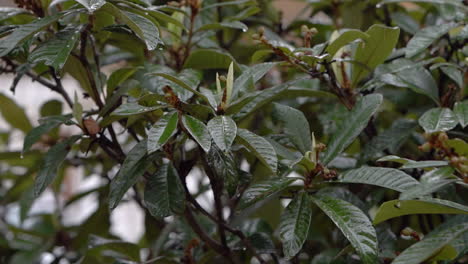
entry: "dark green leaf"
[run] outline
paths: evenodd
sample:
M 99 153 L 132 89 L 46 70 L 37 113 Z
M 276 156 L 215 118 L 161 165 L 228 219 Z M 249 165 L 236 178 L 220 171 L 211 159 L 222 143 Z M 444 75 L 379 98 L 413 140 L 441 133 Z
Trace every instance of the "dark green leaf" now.
M 175 111 L 174 113 L 169 113 L 161 117 L 151 128 L 148 133 L 148 153 L 151 153 L 160 149 L 169 139 L 169 138 L 173 136 L 176 131 L 177 126 L 178 122 L 178 115 Z
M 302 112 L 298 110 L 291 107 L 279 104 L 274 104 L 274 109 L 273 116 L 279 120 L 283 125 L 284 133 L 288 136 L 291 141 L 303 154 L 307 152 L 312 150 L 312 145 L 311 134 L 309 128 L 309 124 L 306 118 Z
M 197 29 L 197 31 L 214 30 L 226 28 L 239 29 L 245 32 L 248 30 L 248 27 L 243 23 L 239 21 L 227 21 L 223 22 L 210 24 L 206 24 Z
M 185 201 L 184 190 L 178 174 L 173 165 L 169 163 L 161 166 L 155 174 L 151 176 L 146 186 L 144 198 L 146 206 L 151 214 L 152 215 L 157 218 L 163 218 L 171 215 L 174 213 L 181 214 L 185 207 Z
M 230 116 L 218 116 L 208 121 L 207 127 L 214 141 L 219 148 L 223 151 L 229 150 L 236 136 L 237 130 L 237 126 Z
M 454 110 L 454 112 L 461 126 L 464 128 L 468 125 L 468 100 L 466 100 L 464 101 L 455 103 Z
M 237 69 L 238 67 L 233 57 L 227 53 L 212 49 L 198 49 L 190 54 L 185 63 L 183 68 L 190 68 L 202 70 L 209 69 L 227 69 L 232 61 Z
M 301 192 L 290 202 L 283 212 L 281 216 L 279 228 L 279 236 L 283 246 L 283 251 L 286 259 L 290 259 L 296 255 L 301 249 L 307 238 L 312 216 L 312 210 L 310 204 L 310 198 L 306 192 Z
M 55 22 L 60 18 L 66 14 L 64 13 L 59 13 L 52 15 L 48 16 L 34 20 L 32 23 L 19 26 L 18 28 L 14 30 L 12 34 L 5 38 L 3 38 L 0 44 L 0 57 L 6 56 L 11 51 L 16 47 L 17 47 L 24 41 L 51 24 Z
M 313 195 L 312 200 L 335 224 L 342 232 L 359 254 L 361 258 L 361 263 L 374 264 L 378 262 L 377 258 L 378 252 L 378 245 L 376 232 L 369 218 L 357 207 L 345 201 L 326 196 L 317 197 Z
M 182 120 L 184 126 L 193 138 L 202 148 L 205 152 L 209 152 L 211 145 L 211 139 L 209 131 L 205 124 L 199 120 L 193 117 L 187 115 L 183 115 Z
M 410 2 L 419 3 L 424 3 L 441 4 L 452 5 L 456 7 L 461 8 L 466 10 L 466 7 L 461 1 L 457 0 L 408 0 L 384 0 L 377 5 L 379 5 L 391 3 Z
M 140 248 L 135 244 L 118 240 L 112 240 L 99 237 L 95 235 L 91 235 L 89 241 L 88 245 L 87 256 L 92 256 L 99 257 L 109 255 L 116 257 L 124 258 L 128 258 L 131 260 L 139 262 L 140 260 Z
M 131 76 L 135 73 L 136 69 L 134 68 L 122 68 L 113 72 L 110 76 L 107 81 L 107 96 L 110 97 L 118 86 L 125 81 Z
M 410 58 L 422 52 L 428 47 L 436 40 L 441 37 L 445 34 L 451 29 L 458 25 L 454 23 L 448 23 L 446 24 L 438 25 L 427 27 L 417 32 L 413 37 L 408 43 L 406 49 L 406 58 Z
M 247 189 L 244 193 L 241 202 L 241 208 L 246 208 L 256 203 L 280 193 L 288 187 L 291 183 L 296 180 L 292 178 L 282 177 L 284 178 L 274 178 L 254 184 Z
M 426 133 L 430 133 L 443 131 L 447 131 L 453 129 L 457 124 L 457 118 L 453 112 L 448 108 L 433 108 L 424 113 L 419 119 L 419 123 Z
M 327 164 L 331 161 L 349 145 L 354 141 L 354 140 L 367 125 L 368 122 L 372 116 L 377 110 L 382 102 L 383 98 L 380 94 L 372 94 L 364 97 L 359 100 L 345 119 L 339 124 L 336 132 L 332 135 L 327 147 L 325 154 L 321 160 L 323 164 Z
M 229 195 L 232 196 L 234 195 L 238 187 L 240 178 L 240 174 L 237 170 L 236 164 L 233 153 L 229 151 L 223 151 L 215 145 L 210 147 L 207 157 L 207 161 L 210 167 L 216 175 L 217 179 L 224 182 L 224 185 Z
M 233 87 L 232 99 L 237 99 L 238 95 L 242 96 L 244 94 L 250 91 L 250 90 L 255 87 L 251 87 L 265 75 L 269 71 L 278 63 L 270 62 L 268 63 L 263 63 L 254 65 L 243 71 L 239 77 L 235 79 Z
M 81 136 L 73 136 L 51 147 L 45 156 L 38 173 L 35 179 L 34 193 L 37 198 L 47 187 L 54 179 L 57 173 L 58 169 L 66 158 L 67 155 L 71 147 Z
M 267 140 L 262 137 L 255 134 L 245 129 L 240 129 L 240 127 L 237 131 L 237 135 L 236 139 L 250 151 L 268 168 L 275 174 L 277 170 L 277 158 L 276 153 L 273 147 Z
M 159 44 L 163 44 L 160 38 L 159 29 L 150 20 L 144 17 L 137 14 L 125 11 L 122 11 L 114 5 L 108 2 L 101 8 L 103 11 L 107 12 L 112 15 L 117 19 L 126 24 L 134 31 L 136 35 L 142 39 L 145 43 L 149 51 L 156 49 Z
M 147 150 L 147 140 L 142 140 L 131 149 L 127 155 L 127 156 L 120 168 L 119 172 L 117 174 L 112 180 L 110 184 L 109 204 L 109 208 L 113 209 L 116 207 L 130 187 L 134 185 L 139 177 L 143 175 L 147 168 L 149 164 L 145 157 Z
M 339 176 L 338 182 L 349 183 L 357 183 L 374 185 L 395 190 L 399 192 L 405 191 L 419 185 L 419 182 L 409 175 L 399 170 L 390 168 L 374 167 L 362 167 L 360 168 L 351 170 L 344 173 Z
M 435 169 L 425 173 L 420 180 L 420 184 L 412 187 L 408 189 L 401 193 L 399 199 L 402 200 L 407 200 L 422 197 L 435 192 L 452 183 L 456 181 L 456 180 L 452 174 L 454 170 L 450 167 L 442 167 L 444 168 Z
M 53 67 L 57 71 L 61 69 L 64 65 L 68 57 L 74 48 L 79 38 L 79 36 L 82 26 L 70 26 L 62 30 L 57 33 L 54 38 L 42 43 L 30 54 L 29 59 L 32 63 L 36 63 L 42 61 L 47 65 Z
M 140 105 L 137 103 L 128 103 L 120 105 L 117 109 L 115 109 L 112 113 L 112 115 L 116 115 L 125 116 L 135 115 L 139 114 L 153 111 L 157 109 L 159 109 L 162 107 L 158 106 L 148 107 Z
M 414 244 L 405 250 L 399 255 L 394 259 L 393 264 L 418 264 L 423 262 L 428 259 L 435 254 L 436 254 L 446 246 L 452 241 L 463 234 L 468 231 L 468 222 L 456 224 L 441 230 L 436 230 L 436 232 L 431 232 L 420 241 Z
M 24 141 L 22 152 L 23 154 L 27 152 L 31 147 L 31 146 L 39 140 L 41 136 L 47 133 L 53 129 L 54 128 L 59 126 L 62 122 L 54 121 L 52 122 L 47 122 L 34 128 L 28 132 L 29 133 L 25 136 Z

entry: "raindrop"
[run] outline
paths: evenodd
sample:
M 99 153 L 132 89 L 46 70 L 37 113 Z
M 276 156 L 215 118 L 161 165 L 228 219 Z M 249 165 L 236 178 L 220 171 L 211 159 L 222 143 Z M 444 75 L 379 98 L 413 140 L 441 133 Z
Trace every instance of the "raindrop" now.
M 242 29 L 243 32 L 247 32 L 247 29 L 245 28 Z
M 376 8 L 381 8 L 382 7 L 382 3 L 381 5 L 380 3 L 376 5 Z
M 149 13 L 147 12 L 145 12 L 145 15 L 149 15 Z
M 22 153 L 21 152 L 20 159 L 24 159 L 24 157 Z

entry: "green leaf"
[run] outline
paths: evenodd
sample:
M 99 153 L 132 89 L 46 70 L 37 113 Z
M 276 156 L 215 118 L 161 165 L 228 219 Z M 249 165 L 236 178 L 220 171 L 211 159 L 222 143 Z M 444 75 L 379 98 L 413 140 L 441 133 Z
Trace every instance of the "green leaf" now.
M 461 8 L 466 10 L 467 9 L 461 1 L 457 0 L 408 0 L 384 0 L 377 5 L 379 5 L 391 3 L 410 2 L 419 3 L 423 3 L 442 4 L 451 5 L 456 7 Z
M 359 254 L 361 259 L 361 262 L 367 264 L 373 264 L 378 263 L 377 257 L 378 253 L 377 237 L 376 232 L 369 219 L 360 209 L 348 202 L 327 196 L 316 197 L 318 196 L 312 196 L 312 200 L 335 224 L 342 232 Z
M 229 66 L 229 67 L 226 80 L 226 103 L 228 106 L 231 100 L 233 88 L 234 80 L 234 69 L 233 62 L 231 62 Z
M 76 92 L 75 91 L 74 97 L 74 101 L 72 110 L 73 116 L 78 124 L 81 126 L 83 126 L 82 125 L 83 117 L 82 119 L 83 113 L 83 108 L 81 104 L 78 99 Z
M 118 86 L 124 82 L 131 76 L 135 73 L 136 69 L 137 68 L 120 68 L 113 72 L 110 76 L 107 81 L 107 97 L 110 97 Z
M 457 65 L 453 63 L 434 63 L 430 68 L 431 71 L 436 69 L 439 68 L 444 74 L 450 78 L 461 88 L 463 87 L 463 72 L 461 68 Z
M 330 55 L 332 57 L 337 53 L 339 49 L 351 42 L 360 39 L 364 41 L 365 42 L 370 36 L 367 34 L 361 31 L 357 30 L 347 30 L 341 34 L 329 44 L 326 50 Z
M 209 102 L 208 98 L 203 94 L 194 89 L 197 87 L 193 88 L 183 80 L 173 75 L 165 73 L 152 73 L 151 75 L 161 76 L 162 77 L 175 83 L 180 87 L 197 95 L 207 102 Z
M 135 102 L 131 102 L 133 103 L 128 103 L 120 105 L 119 107 L 112 112 L 112 115 L 116 115 L 125 116 L 135 115 L 139 114 L 153 111 L 161 108 L 161 106 L 157 106 L 149 107 L 140 105 Z
M 389 219 L 405 215 L 418 214 L 468 214 L 468 207 L 451 201 L 433 198 L 422 198 L 418 200 L 394 200 L 388 201 L 382 204 L 379 208 L 375 216 L 373 221 L 374 225 L 378 224 Z
M 310 204 L 310 198 L 306 192 L 301 192 L 290 202 L 283 212 L 281 216 L 279 228 L 279 236 L 283 246 L 283 251 L 286 259 L 290 259 L 296 255 L 301 249 L 307 238 L 312 216 L 312 210 Z
M 55 22 L 67 13 L 58 13 L 53 15 L 48 16 L 34 20 L 33 22 L 28 24 L 22 25 L 17 28 L 7 37 L 2 39 L 0 43 L 0 57 L 6 56 L 9 53 L 15 48 L 19 46 L 24 41 L 51 24 Z
M 400 169 L 407 169 L 424 168 L 439 167 L 448 165 L 448 163 L 447 161 L 439 160 L 429 160 L 425 161 L 411 161 L 407 163 L 400 167 Z
M 410 58 L 420 53 L 425 50 L 436 40 L 449 32 L 449 30 L 457 26 L 457 23 L 449 23 L 445 24 L 427 27 L 423 29 L 418 31 L 408 43 L 406 47 L 406 58 Z
M 372 116 L 377 110 L 382 102 L 383 98 L 381 94 L 371 94 L 360 99 L 342 122 L 338 126 L 337 131 L 332 135 L 327 147 L 325 154 L 321 160 L 323 164 L 327 164 L 331 161 L 349 145 L 354 141 L 354 140 L 367 125 L 368 122 Z
M 71 147 L 81 136 L 72 136 L 67 139 L 63 141 L 52 146 L 49 150 L 45 155 L 41 165 L 38 173 L 35 179 L 34 188 L 34 194 L 37 198 L 47 187 L 54 179 L 57 173 L 57 171 L 65 159 Z
M 339 176 L 338 182 L 345 183 L 354 183 L 367 184 L 374 185 L 402 192 L 412 188 L 412 187 L 420 185 L 418 181 L 409 175 L 399 170 L 390 168 L 374 167 L 363 167 L 347 171 Z
M 171 163 L 167 164 L 163 164 L 154 175 L 151 176 L 146 186 L 144 198 L 146 206 L 151 214 L 152 215 L 157 218 L 163 218 L 171 215 L 174 213 L 179 214 L 183 212 L 185 207 L 184 201 L 185 203 L 184 189 L 177 172 Z
M 378 135 L 372 138 L 370 142 L 365 145 L 362 154 L 361 161 L 366 161 L 374 158 L 385 151 L 385 150 L 389 150 L 391 153 L 395 153 L 404 142 L 413 132 L 417 125 L 416 121 L 405 119 L 399 119 L 393 123 L 391 127 Z
M 90 13 L 92 13 L 102 7 L 106 2 L 105 0 L 74 0 L 84 6 L 88 11 Z
M 407 59 L 398 59 L 387 64 L 379 66 L 376 71 L 376 75 L 379 75 L 374 79 L 381 82 L 398 87 L 408 88 L 417 93 L 426 95 L 437 103 L 439 102 L 439 95 L 438 86 L 430 72 L 425 68 L 423 63 L 416 63 Z
M 169 138 L 173 136 L 177 130 L 178 119 L 178 115 L 177 111 L 172 113 L 169 113 L 161 117 L 151 128 L 148 133 L 148 153 L 151 153 L 160 149 L 169 139 Z
M 42 61 L 47 65 L 53 67 L 57 73 L 63 67 L 68 57 L 74 48 L 79 38 L 80 31 L 84 27 L 80 25 L 81 26 L 70 26 L 58 32 L 53 38 L 46 41 L 42 43 L 30 54 L 28 59 L 33 63 L 36 63 Z
M 229 150 L 236 136 L 237 130 L 237 126 L 230 116 L 217 116 L 212 119 L 208 122 L 207 127 L 216 145 L 223 151 Z
M 224 21 L 224 22 L 208 24 L 206 24 L 197 29 L 197 32 L 209 30 L 214 30 L 228 28 L 235 29 L 239 29 L 245 32 L 248 30 L 248 27 L 243 23 L 239 21 Z
M 235 194 L 238 187 L 239 183 L 240 176 L 237 170 L 235 159 L 233 153 L 228 150 L 227 151 L 223 151 L 215 145 L 211 146 L 206 159 L 210 167 L 220 181 L 224 182 L 224 185 L 228 193 L 231 197 Z
M 112 180 L 110 184 L 109 207 L 111 210 L 115 208 L 121 200 L 130 187 L 134 185 L 139 177 L 143 175 L 147 168 L 149 163 L 145 157 L 147 150 L 147 140 L 142 140 L 131 149 L 127 155 L 127 156 L 120 168 L 119 172 L 117 174 Z
M 47 122 L 36 127 L 29 131 L 26 136 L 25 136 L 23 145 L 22 154 L 28 152 L 32 145 L 38 141 L 41 137 L 43 135 L 47 133 L 53 129 L 54 128 L 59 126 L 62 122 L 57 121 L 53 121 L 51 122 Z
M 241 96 L 249 91 L 252 85 L 253 85 L 258 81 L 269 71 L 278 63 L 273 62 L 263 63 L 254 65 L 244 70 L 240 76 L 234 80 L 232 99 L 236 99 L 240 94 Z
M 458 124 L 457 118 L 453 112 L 448 108 L 434 108 L 427 111 L 419 118 L 419 122 L 420 126 L 424 129 L 426 133 L 431 133 L 436 132 L 447 131 L 452 129 Z
M 431 257 L 436 254 L 451 242 L 464 233 L 468 231 L 468 222 L 465 222 L 448 227 L 441 230 L 436 230 L 435 232 L 431 232 L 420 241 L 414 244 L 405 250 L 399 255 L 394 259 L 393 264 L 418 264 L 423 262 Z
M 291 184 L 296 180 L 293 178 L 282 177 L 282 178 L 275 177 L 262 182 L 256 183 L 249 187 L 243 194 L 240 206 L 241 209 L 246 208 L 255 204 L 261 201 L 277 195 L 287 188 Z
M 365 33 L 369 35 L 369 37 L 365 43 L 360 43 L 356 51 L 354 59 L 357 64 L 354 65 L 352 73 L 352 87 L 356 87 L 360 80 L 361 80 L 371 72 L 375 67 L 384 62 L 387 57 L 391 54 L 397 43 L 399 35 L 399 28 L 392 28 L 380 25 L 372 25 Z
M 468 125 L 468 100 L 466 100 L 462 102 L 456 102 L 454 108 L 454 112 L 461 126 L 464 128 Z
M 401 193 L 399 199 L 402 200 L 408 200 L 416 198 L 422 197 L 435 192 L 452 183 L 456 181 L 453 175 L 453 168 L 449 167 L 444 167 L 442 168 L 438 168 L 425 173 L 420 180 L 420 184 L 412 187 L 408 189 Z
M 202 148 L 205 152 L 209 152 L 211 145 L 211 140 L 210 133 L 208 129 L 203 122 L 193 117 L 187 115 L 183 115 L 182 120 L 184 126 L 193 138 Z
M 1 93 L 0 94 L 0 112 L 7 123 L 9 123 L 13 128 L 17 128 L 26 133 L 32 129 L 30 122 L 23 109 L 14 102 L 13 100 Z
M 255 134 L 245 129 L 238 128 L 237 135 L 236 139 L 250 151 L 268 168 L 275 174 L 277 170 L 277 158 L 276 153 L 273 147 L 267 140 L 262 137 Z
M 131 260 L 138 262 L 140 261 L 140 248 L 136 245 L 132 243 L 126 242 L 119 240 L 113 240 L 100 237 L 95 235 L 91 235 L 88 244 L 88 248 L 85 255 L 90 256 L 101 257 L 110 254 L 107 252 L 113 252 L 114 254 L 111 253 L 111 256 L 115 256 L 128 258 Z
M 228 68 L 231 62 L 234 62 L 234 66 L 238 69 L 237 64 L 232 56 L 227 53 L 222 52 L 218 50 L 212 49 L 198 49 L 193 52 L 190 55 L 187 59 L 184 65 L 184 68 L 190 68 L 202 70 L 211 69 L 224 69 Z
M 135 33 L 139 37 L 144 41 L 148 50 L 152 50 L 156 49 L 159 44 L 163 44 L 160 38 L 159 30 L 156 26 L 151 20 L 137 14 L 125 11 L 122 11 L 114 5 L 108 2 L 100 9 L 112 15 L 117 19 L 129 26 Z
M 306 118 L 302 112 L 298 110 L 288 106 L 274 103 L 274 108 L 273 117 L 278 119 L 283 125 L 284 133 L 288 136 L 291 141 L 303 154 L 308 151 L 312 150 L 312 143 L 309 123 Z

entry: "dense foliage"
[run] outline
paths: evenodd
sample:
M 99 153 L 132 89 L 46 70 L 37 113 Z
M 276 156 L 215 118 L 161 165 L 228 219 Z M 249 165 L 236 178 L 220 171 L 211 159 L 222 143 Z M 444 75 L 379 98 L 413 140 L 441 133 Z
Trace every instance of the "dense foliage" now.
M 0 8 L 0 73 L 15 75 L 11 90 L 0 93 L 0 112 L 11 129 L 0 133 L 0 263 L 38 263 L 46 257 L 53 263 L 380 263 L 468 263 L 468 117 L 467 76 L 468 33 L 466 0 L 441 0 L 307 0 L 299 18 L 286 24 L 279 9 L 269 0 L 185 0 L 167 3 L 159 0 L 16 0 L 17 8 Z M 138 243 L 123 241 L 110 231 L 112 209 L 134 200 L 145 213 L 145 232 Z M 18 104 L 22 99 L 13 95 L 21 78 L 30 78 L 62 96 L 63 101 L 50 100 L 40 108 L 40 121 L 30 120 Z M 70 167 L 80 167 L 86 176 L 100 175 L 103 185 L 69 196 L 63 194 Z M 65 209 L 90 195 L 96 199 L 96 209 L 82 224 L 68 225 L 61 220 Z M 56 200 L 53 212 L 36 214 L 29 212 L 34 202 L 47 191 L 53 193 Z M 81 89 L 72 94 L 63 84 L 63 77 L 76 79 Z M 14 149 L 12 130 L 25 134 L 23 149 Z M 207 204 L 198 199 L 209 192 L 214 196 Z

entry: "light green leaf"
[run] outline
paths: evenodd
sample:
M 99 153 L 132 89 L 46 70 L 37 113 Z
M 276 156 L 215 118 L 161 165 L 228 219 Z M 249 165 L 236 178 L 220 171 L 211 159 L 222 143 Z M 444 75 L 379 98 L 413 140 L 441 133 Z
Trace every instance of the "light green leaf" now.
M 418 31 L 408 43 L 406 47 L 406 58 L 410 58 L 420 53 L 425 50 L 436 40 L 441 37 L 445 34 L 449 32 L 449 30 L 457 26 L 457 23 L 449 23 L 445 24 L 427 27 L 423 29 Z
M 184 201 L 185 203 L 184 189 L 177 172 L 171 163 L 167 164 L 163 164 L 154 175 L 151 176 L 146 186 L 144 197 L 145 204 L 151 214 L 152 215 L 157 218 L 163 218 L 171 215 L 174 213 L 179 214 L 183 212 L 185 207 Z
M 53 15 L 47 16 L 43 18 L 39 18 L 28 24 L 22 25 L 17 28 L 7 37 L 2 39 L 0 43 L 0 57 L 6 56 L 9 53 L 16 47 L 17 47 L 24 41 L 51 24 L 55 22 L 67 13 L 58 13 Z
M 172 137 L 177 130 L 178 118 L 178 113 L 174 112 L 175 113 L 169 113 L 161 117 L 151 128 L 148 133 L 148 154 L 158 150 L 168 141 L 170 137 Z
M 417 264 L 422 263 L 436 254 L 446 246 L 452 241 L 463 234 L 468 231 L 468 222 L 465 222 L 451 226 L 441 230 L 436 230 L 435 232 L 431 232 L 420 241 L 414 244 L 405 250 L 399 255 L 394 259 L 393 264 Z
M 277 170 L 277 158 L 276 153 L 273 147 L 267 140 L 262 137 L 255 134 L 245 129 L 238 128 L 237 135 L 236 139 L 250 151 L 268 168 L 275 174 Z
M 233 5 L 237 6 L 242 5 L 252 5 L 256 4 L 256 1 L 252 0 L 237 0 L 233 1 L 227 1 L 219 2 L 212 4 L 206 6 L 202 8 L 202 11 L 216 7 L 226 6 Z
M 360 80 L 361 80 L 371 72 L 375 67 L 384 62 L 387 57 L 391 54 L 397 43 L 399 35 L 399 28 L 392 28 L 380 25 L 372 25 L 365 33 L 369 35 L 369 37 L 365 43 L 360 43 L 356 51 L 355 60 L 357 64 L 354 65 L 352 73 L 352 87 L 356 87 Z M 362 67 L 358 64 L 364 65 Z
M 311 196 L 312 200 L 335 224 L 342 232 L 356 250 L 360 256 L 362 263 L 369 264 L 374 264 L 378 262 L 377 258 L 378 252 L 378 245 L 376 232 L 369 219 L 360 209 L 348 202 L 327 196 Z
M 383 98 L 381 94 L 371 94 L 360 99 L 342 122 L 338 126 L 337 131 L 332 135 L 327 147 L 325 154 L 321 160 L 323 164 L 327 164 L 331 161 L 349 145 L 354 141 L 354 140 L 367 125 L 368 122 L 372 116 L 377 110 L 382 102 Z
M 208 129 L 203 122 L 193 117 L 187 115 L 183 115 L 182 120 L 184 126 L 193 138 L 202 148 L 205 152 L 209 152 L 211 145 L 211 140 L 210 133 Z
M 55 178 L 58 169 L 66 158 L 66 157 L 72 146 L 81 136 L 72 136 L 67 139 L 63 141 L 52 146 L 49 150 L 45 155 L 41 165 L 38 173 L 35 179 L 34 188 L 34 193 L 35 197 L 39 196 Z
M 108 2 L 100 9 L 112 15 L 117 19 L 129 26 L 135 33 L 139 37 L 144 41 L 149 51 L 156 49 L 159 44 L 162 44 L 160 37 L 159 29 L 148 19 L 144 17 L 137 14 L 125 11 L 122 11 L 114 5 Z
M 116 115 L 125 116 L 135 115 L 139 114 L 153 111 L 162 107 L 160 106 L 155 106 L 149 107 L 140 105 L 137 103 L 127 103 L 121 105 L 116 109 L 112 112 L 112 115 Z
M 434 198 L 422 198 L 418 200 L 394 200 L 388 201 L 382 204 L 378 210 L 373 221 L 374 225 L 378 224 L 389 219 L 405 215 L 418 214 L 468 214 L 468 207 L 451 201 Z
M 232 97 L 233 86 L 234 80 L 234 73 L 233 62 L 231 62 L 231 63 L 228 70 L 226 81 L 226 104 L 229 105 Z
M 36 63 L 42 61 L 47 65 L 53 67 L 57 71 L 62 69 L 67 59 L 71 52 L 74 48 L 79 38 L 79 36 L 82 26 L 70 26 L 60 31 L 51 39 L 47 41 L 42 43 L 30 54 L 28 59 L 33 63 Z
M 454 112 L 461 126 L 464 128 L 468 125 L 468 100 L 466 100 L 462 102 L 456 102 L 454 108 Z
M 448 108 L 434 108 L 427 111 L 419 118 L 419 122 L 420 126 L 424 129 L 426 133 L 431 133 L 436 132 L 447 131 L 453 129 L 457 124 L 457 118 L 453 112 Z
M 238 68 L 237 64 L 232 56 L 227 53 L 222 52 L 214 49 L 198 49 L 193 52 L 190 55 L 187 59 L 184 65 L 184 68 L 190 68 L 202 70 L 211 69 L 224 69 L 228 68 L 231 62 L 234 62 L 236 68 Z
M 82 123 L 83 117 L 82 119 L 83 113 L 83 108 L 81 104 L 78 99 L 78 98 L 76 91 L 74 95 L 74 100 L 72 112 L 73 112 L 73 116 L 78 124 L 81 125 L 82 125 Z
M 367 184 L 374 185 L 402 192 L 412 188 L 412 187 L 420 185 L 418 181 L 409 175 L 399 170 L 391 168 L 375 167 L 363 167 L 347 171 L 339 176 L 338 182 L 345 183 L 354 183 Z
M 279 236 L 283 246 L 283 251 L 286 259 L 290 259 L 296 255 L 301 249 L 307 238 L 312 216 L 312 210 L 310 204 L 310 198 L 306 192 L 300 192 L 288 205 L 282 213 L 279 226 Z
M 306 118 L 302 112 L 298 110 L 288 106 L 274 103 L 273 117 L 279 120 L 283 125 L 284 133 L 288 136 L 291 141 L 303 154 L 308 151 L 312 150 L 312 143 L 311 138 L 310 127 L 308 122 Z
M 1 93 L 0 94 L 0 112 L 7 123 L 8 123 L 14 128 L 19 129 L 25 133 L 29 132 L 32 128 L 30 122 L 23 109 L 19 106 L 10 98 Z
M 103 6 L 106 2 L 105 0 L 74 0 L 84 6 L 88 11 L 88 12 L 92 13 L 96 11 Z
M 326 50 L 330 55 L 332 57 L 337 53 L 339 49 L 351 42 L 360 39 L 364 41 L 365 42 L 370 36 L 367 34 L 361 31 L 357 30 L 347 30 L 341 34 L 329 44 Z
M 127 156 L 120 168 L 119 172 L 117 174 L 112 180 L 110 184 L 109 207 L 111 210 L 115 208 L 128 190 L 130 188 L 134 185 L 139 177 L 143 175 L 149 165 L 149 163 L 145 157 L 147 150 L 147 140 L 142 140 L 131 149 L 127 155 Z
M 207 127 L 214 141 L 219 148 L 223 151 L 229 150 L 236 136 L 237 130 L 237 126 L 230 116 L 217 116 L 212 119 L 208 122 Z
M 292 183 L 296 180 L 292 178 L 282 177 L 283 178 L 275 177 L 262 182 L 256 183 L 251 186 L 244 192 L 240 205 L 240 209 L 246 208 L 255 204 L 261 201 L 269 198 L 279 194 L 284 190 Z

